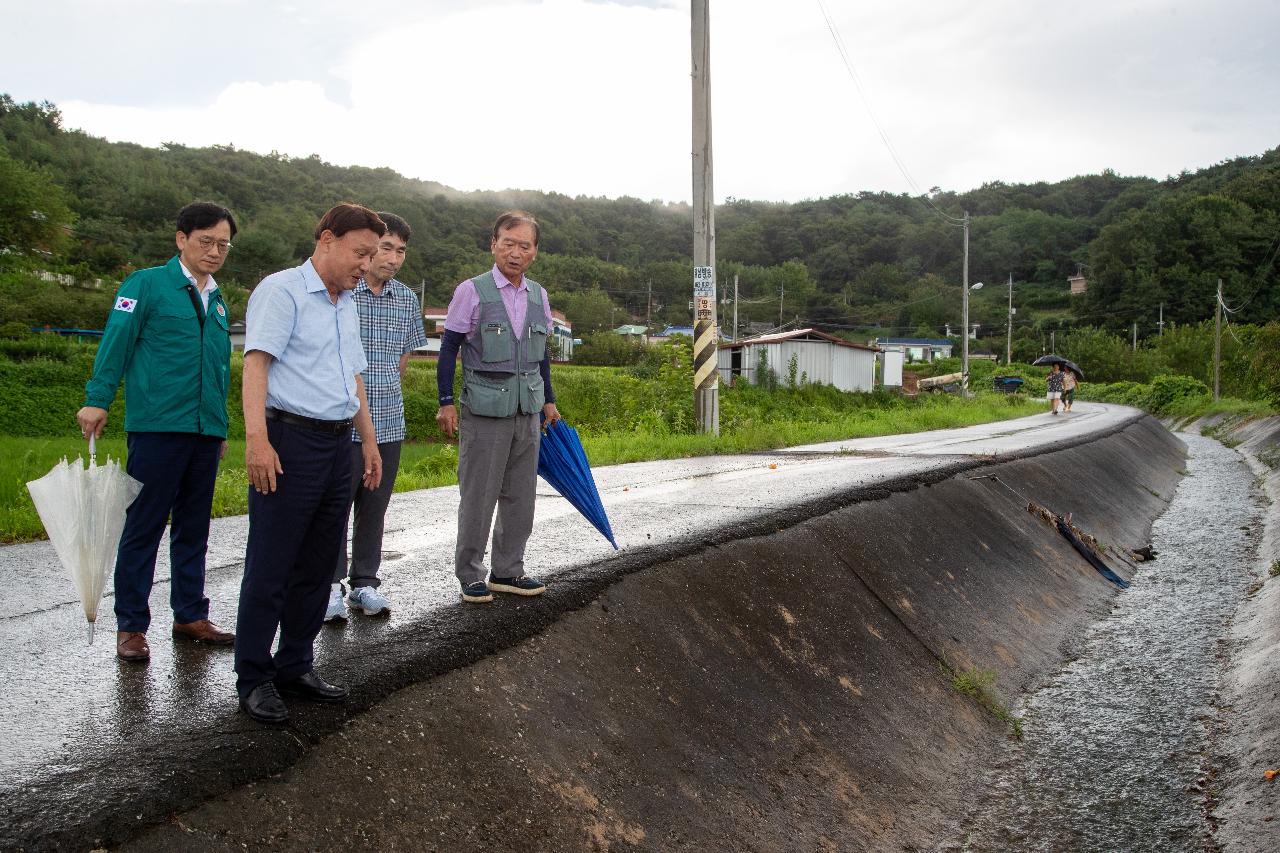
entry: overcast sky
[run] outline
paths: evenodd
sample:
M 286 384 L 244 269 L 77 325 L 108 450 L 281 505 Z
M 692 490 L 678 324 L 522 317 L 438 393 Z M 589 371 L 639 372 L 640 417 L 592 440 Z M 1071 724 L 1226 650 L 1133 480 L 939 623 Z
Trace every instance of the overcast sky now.
M 392 169 L 464 190 L 513 188 L 678 201 L 691 197 L 689 2 L 603 2 L 599 0 L 410 0 L 402 3 L 245 0 L 0 0 L 0 88 L 19 100 L 53 100 L 63 111 L 65 124 L 111 140 L 213 144 Z M 989 181 L 1052 181 L 1107 169 L 1159 178 L 1280 145 L 1280 4 L 1272 0 L 970 0 L 824 0 L 862 83 L 870 112 L 842 63 L 818 0 L 711 0 L 715 198 L 794 200 L 861 191 L 965 190 Z M 880 137 L 873 113 L 912 178 L 904 177 Z

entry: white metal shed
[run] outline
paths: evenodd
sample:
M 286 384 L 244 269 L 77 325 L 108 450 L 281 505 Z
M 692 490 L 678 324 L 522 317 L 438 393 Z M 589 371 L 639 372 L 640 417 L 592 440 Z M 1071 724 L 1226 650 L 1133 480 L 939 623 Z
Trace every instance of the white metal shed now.
M 745 380 L 758 385 L 758 370 L 763 352 L 769 371 L 775 375 L 779 383 L 786 383 L 792 357 L 796 359 L 796 379 L 831 385 L 843 391 L 872 391 L 875 384 L 875 365 L 878 348 L 849 342 L 814 329 L 803 329 L 721 344 L 718 351 L 718 366 L 721 380 L 727 383 Z

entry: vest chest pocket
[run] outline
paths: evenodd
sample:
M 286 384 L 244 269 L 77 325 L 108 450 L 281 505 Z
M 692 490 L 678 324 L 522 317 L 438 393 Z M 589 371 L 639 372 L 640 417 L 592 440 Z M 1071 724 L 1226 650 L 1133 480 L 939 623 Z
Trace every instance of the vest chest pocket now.
M 513 336 L 509 325 L 502 323 L 484 323 L 481 328 L 482 350 L 482 360 L 487 363 L 494 363 L 510 361 L 512 357 L 512 346 Z
M 547 329 L 545 324 L 530 323 L 527 345 L 527 361 L 532 362 L 540 362 L 546 353 Z

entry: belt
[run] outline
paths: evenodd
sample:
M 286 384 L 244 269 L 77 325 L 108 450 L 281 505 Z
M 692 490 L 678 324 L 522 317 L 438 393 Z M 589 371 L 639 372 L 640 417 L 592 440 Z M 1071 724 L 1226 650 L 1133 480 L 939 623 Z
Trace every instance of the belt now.
M 326 433 L 339 434 L 350 431 L 353 421 L 349 419 L 334 421 L 317 419 L 278 409 L 268 407 L 265 411 L 267 418 L 285 423 Z

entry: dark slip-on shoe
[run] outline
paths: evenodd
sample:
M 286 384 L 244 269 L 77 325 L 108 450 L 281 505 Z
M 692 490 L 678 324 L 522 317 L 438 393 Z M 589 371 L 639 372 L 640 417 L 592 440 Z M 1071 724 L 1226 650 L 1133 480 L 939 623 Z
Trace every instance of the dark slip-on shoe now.
M 279 692 L 285 696 L 323 703 L 337 703 L 342 702 L 348 697 L 348 688 L 329 684 L 321 678 L 313 670 L 297 678 L 283 682 L 276 682 Z

